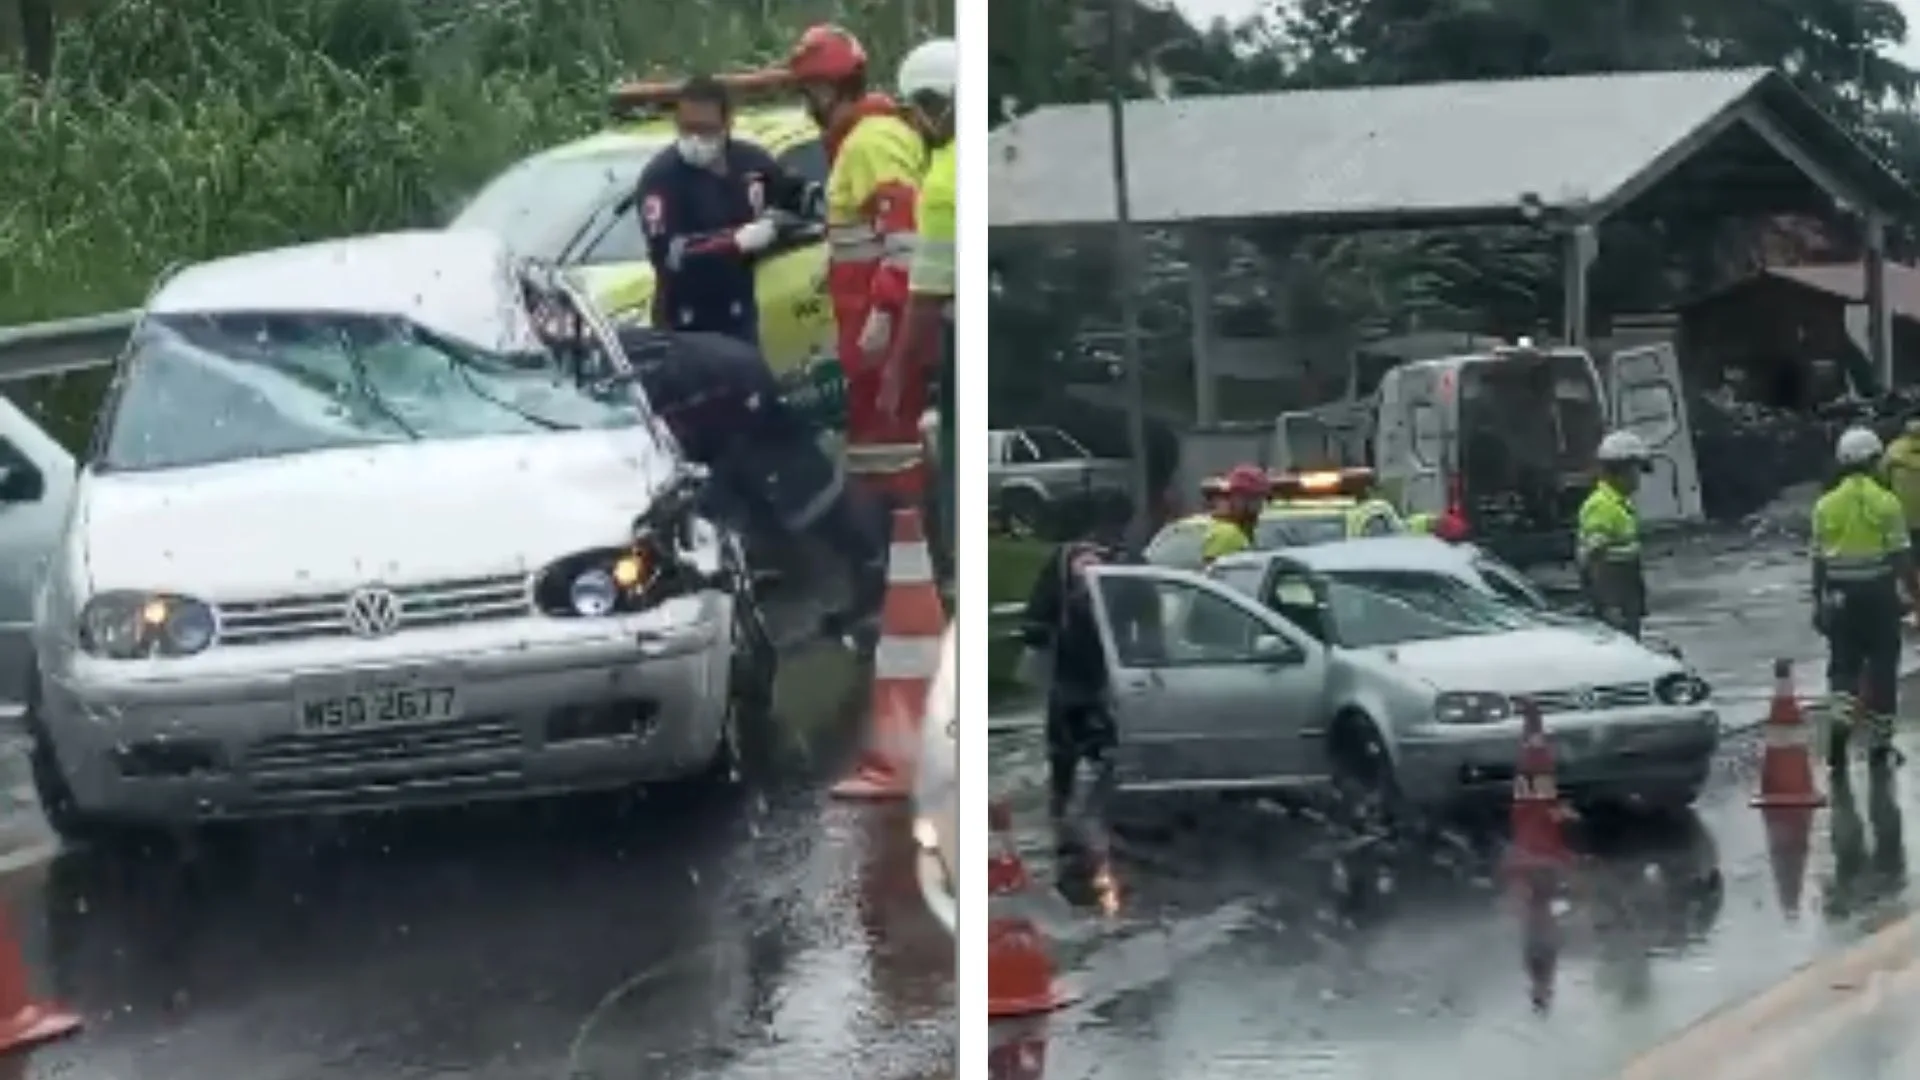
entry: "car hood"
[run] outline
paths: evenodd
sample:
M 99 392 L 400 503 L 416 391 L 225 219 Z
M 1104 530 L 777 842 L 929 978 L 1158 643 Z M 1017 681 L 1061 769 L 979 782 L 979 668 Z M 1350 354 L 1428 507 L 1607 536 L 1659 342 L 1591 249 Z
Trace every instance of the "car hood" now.
M 533 570 L 561 554 L 623 542 L 632 520 L 671 473 L 672 462 L 642 428 L 407 443 L 309 453 L 175 470 L 84 476 L 78 525 L 90 589 L 177 590 L 217 600 L 343 590 L 375 581 L 405 583 Z
M 1456 638 L 1361 650 L 1380 661 L 1401 668 L 1439 689 L 1514 694 L 1538 693 L 1583 686 L 1649 681 L 1682 669 L 1679 664 L 1610 629 L 1595 627 L 1556 627 Z

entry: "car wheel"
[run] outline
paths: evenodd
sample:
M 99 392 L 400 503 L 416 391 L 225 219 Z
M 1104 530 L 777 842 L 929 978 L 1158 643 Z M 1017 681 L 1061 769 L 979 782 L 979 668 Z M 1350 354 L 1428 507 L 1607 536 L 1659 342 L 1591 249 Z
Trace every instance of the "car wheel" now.
M 43 815 L 56 835 L 67 843 L 98 847 L 128 842 L 137 838 L 136 830 L 103 816 L 87 812 L 79 807 L 38 713 L 40 700 L 40 677 L 34 669 L 27 679 L 24 725 L 29 737 L 28 763 L 31 781 Z
M 1002 494 L 1002 512 L 1008 532 L 1015 537 L 1035 537 L 1044 538 L 1048 506 L 1045 499 L 1038 493 L 1030 490 L 1016 489 Z
M 1384 742 L 1372 720 L 1359 712 L 1345 712 L 1336 717 L 1329 734 L 1328 752 L 1339 814 L 1360 832 L 1387 832 L 1404 823 L 1405 808 L 1391 759 Z

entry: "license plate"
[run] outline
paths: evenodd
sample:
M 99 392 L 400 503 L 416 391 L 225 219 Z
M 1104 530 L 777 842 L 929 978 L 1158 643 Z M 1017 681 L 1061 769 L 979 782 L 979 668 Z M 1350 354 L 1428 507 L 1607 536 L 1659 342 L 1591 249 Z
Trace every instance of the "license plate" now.
M 297 727 L 305 733 L 331 733 L 378 727 L 447 722 L 462 715 L 459 688 L 443 678 L 403 675 L 365 680 L 354 684 L 315 687 L 300 697 L 296 705 Z

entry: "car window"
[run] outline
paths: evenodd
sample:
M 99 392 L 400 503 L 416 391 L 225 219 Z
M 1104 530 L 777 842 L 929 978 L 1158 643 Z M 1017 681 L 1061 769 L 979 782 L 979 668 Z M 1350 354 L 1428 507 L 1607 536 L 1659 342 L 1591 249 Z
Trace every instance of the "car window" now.
M 1024 433 L 1034 450 L 1039 461 L 1053 461 L 1077 459 L 1085 456 L 1085 452 L 1079 445 L 1059 431 L 1047 428 L 1027 429 Z
M 1548 608 L 1545 598 L 1515 570 L 1487 557 L 1474 559 L 1473 567 L 1480 577 L 1500 599 L 1527 609 L 1544 610 Z
M 1208 571 L 1210 576 L 1237 592 L 1250 598 L 1257 598 L 1267 567 L 1261 563 L 1239 563 L 1225 564 L 1217 563 Z
M 1203 552 L 1206 524 L 1196 521 L 1182 521 L 1166 526 L 1153 538 L 1142 555 L 1147 564 L 1197 570 L 1204 564 Z
M 1163 581 L 1133 577 L 1107 576 L 1098 581 L 1119 660 L 1127 667 L 1161 667 L 1254 662 L 1272 657 L 1259 651 L 1260 640 L 1272 633 L 1255 615 L 1189 582 Z
M 1386 513 L 1373 513 L 1366 516 L 1360 525 L 1359 534 L 1364 537 L 1396 535 L 1404 531 L 1401 522 Z
M 646 240 L 635 204 L 632 200 L 625 200 L 605 228 L 580 255 L 578 262 L 584 265 L 613 265 L 649 261 Z
M 537 157 L 516 164 L 487 184 L 449 221 L 449 227 L 484 229 L 500 237 L 520 256 L 556 262 L 593 216 L 620 194 L 634 187 L 644 166 L 665 143 L 636 143 L 611 152 L 573 157 Z
M 1321 591 L 1313 578 L 1304 572 L 1283 571 L 1273 576 L 1261 598 L 1262 604 L 1317 640 L 1329 641 Z
M 330 314 L 149 316 L 132 341 L 132 354 L 104 425 L 96 466 L 110 471 L 167 469 L 372 444 L 630 426 L 645 419 L 639 405 L 627 399 L 602 400 L 581 389 L 546 353 L 503 357 L 442 337 L 399 318 Z
M 1530 615 L 1449 576 L 1425 571 L 1333 571 L 1322 576 L 1325 613 L 1332 640 L 1345 646 L 1364 648 L 1525 629 L 1543 625 Z
M 783 168 L 815 183 L 825 183 L 829 172 L 829 167 L 823 142 L 817 139 L 809 139 L 778 154 L 776 159 Z
M 1292 513 L 1262 517 L 1256 524 L 1252 540 L 1254 548 L 1264 550 L 1304 546 L 1341 541 L 1347 538 L 1347 523 L 1345 512 L 1335 511 L 1323 513 Z
M 1011 464 L 1031 464 L 1040 462 L 1040 458 L 1028 440 L 1024 437 L 1016 436 L 1009 440 L 1006 456 L 1006 461 Z

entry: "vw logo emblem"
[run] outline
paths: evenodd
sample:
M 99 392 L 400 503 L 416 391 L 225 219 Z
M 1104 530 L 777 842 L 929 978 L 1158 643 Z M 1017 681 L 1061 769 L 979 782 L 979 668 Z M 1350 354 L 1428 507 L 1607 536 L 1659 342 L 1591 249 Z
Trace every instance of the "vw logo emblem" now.
M 349 595 L 345 604 L 345 618 L 348 629 L 357 637 L 374 638 L 389 635 L 398 629 L 402 612 L 400 599 L 388 589 L 371 587 L 357 590 Z
M 1582 711 L 1594 711 L 1599 706 L 1599 699 L 1597 691 L 1592 688 L 1586 688 L 1579 693 L 1578 702 Z

